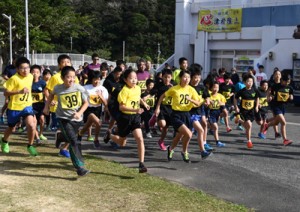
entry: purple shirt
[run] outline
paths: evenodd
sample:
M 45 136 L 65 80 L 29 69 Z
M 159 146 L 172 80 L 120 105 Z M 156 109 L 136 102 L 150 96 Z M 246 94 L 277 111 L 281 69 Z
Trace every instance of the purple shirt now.
M 84 69 L 84 73 L 86 74 L 90 71 L 89 70 L 97 71 L 101 71 L 100 70 L 101 63 L 100 65 L 99 63 L 94 65 L 92 62 L 91 64 L 90 64 Z
M 147 71 L 139 71 L 139 70 L 136 72 L 138 81 L 144 81 L 150 78 L 150 73 Z

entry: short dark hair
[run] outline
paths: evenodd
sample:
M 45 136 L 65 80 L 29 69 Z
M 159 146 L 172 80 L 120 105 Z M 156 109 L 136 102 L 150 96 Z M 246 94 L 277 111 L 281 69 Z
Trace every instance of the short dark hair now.
M 184 61 L 188 61 L 187 58 L 183 57 L 179 58 L 179 64 L 181 65 Z
M 70 66 L 66 66 L 62 69 L 61 74 L 61 78 L 64 78 L 68 73 L 72 71 L 75 72 L 76 72 L 74 68 L 75 67 Z
M 122 72 L 122 68 L 118 66 L 114 68 L 113 73 Z
M 30 61 L 25 57 L 19 57 L 18 59 L 17 57 L 16 63 L 15 63 L 17 68 L 19 68 L 21 64 L 27 63 L 26 64 L 30 65 Z
M 184 74 L 188 74 L 191 75 L 190 71 L 182 70 L 179 74 L 180 79 Z
M 117 60 L 116 62 L 116 66 L 119 66 L 123 64 L 124 65 L 126 65 L 125 61 L 121 60 Z
M 100 70 L 108 70 L 108 66 L 107 62 L 103 62 L 102 64 L 101 62 Z
M 265 83 L 269 84 L 268 83 L 268 81 L 267 80 L 263 80 L 260 82 L 260 86 L 261 86 Z
M 166 68 L 162 70 L 162 76 L 168 74 L 166 75 L 171 75 L 172 77 L 172 71 L 170 69 L 166 69 Z
M 154 80 L 150 79 L 147 79 L 146 81 L 146 85 L 147 87 L 150 83 L 154 83 Z
M 69 56 L 65 54 L 61 54 L 63 55 L 59 55 L 57 59 L 58 64 L 60 64 L 61 61 L 65 59 L 69 59 L 71 62 L 71 60 L 70 56 Z
M 258 69 L 259 68 L 260 70 L 260 68 L 264 69 L 264 66 L 263 65 L 259 65 Z
M 30 73 L 31 72 L 35 69 L 38 69 L 40 72 L 41 74 L 41 66 L 40 66 L 36 64 L 34 65 L 32 65 L 30 69 Z
M 247 79 L 251 78 L 254 82 L 254 77 L 249 73 L 247 73 L 241 77 L 243 77 L 243 81 L 244 83 Z
M 226 80 L 227 79 L 231 79 L 231 74 L 227 72 L 225 72 L 224 76 L 223 74 L 223 79 Z
M 98 57 L 100 56 L 96 53 L 93 53 L 92 55 L 92 59 L 96 58 L 94 57 Z
M 45 69 L 43 72 L 43 76 L 48 74 L 48 73 L 52 76 L 53 75 L 51 70 L 49 69 Z

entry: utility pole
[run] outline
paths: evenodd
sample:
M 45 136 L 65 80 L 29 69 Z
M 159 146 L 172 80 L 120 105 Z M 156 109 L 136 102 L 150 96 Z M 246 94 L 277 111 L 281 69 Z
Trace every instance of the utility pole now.
M 26 56 L 29 60 L 29 30 L 28 15 L 28 0 L 25 0 L 25 10 L 26 26 Z
M 10 47 L 10 62 L 12 65 L 13 60 L 12 62 L 13 58 L 12 60 L 12 24 L 11 15 L 2 14 L 3 17 L 9 20 L 9 33 Z
M 159 66 L 159 61 L 161 52 L 160 49 L 160 43 L 156 44 L 158 45 L 158 49 L 157 54 L 158 52 L 157 59 L 157 69 Z
M 72 48 L 73 42 L 72 41 L 72 37 L 70 37 L 71 50 L 72 53 Z
M 123 41 L 123 61 L 125 61 L 125 41 Z

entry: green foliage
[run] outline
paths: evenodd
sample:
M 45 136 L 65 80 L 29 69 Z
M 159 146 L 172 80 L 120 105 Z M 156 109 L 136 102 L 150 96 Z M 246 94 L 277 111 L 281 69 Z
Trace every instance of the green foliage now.
M 106 59 L 116 60 L 122 58 L 123 51 L 122 44 L 124 40 L 126 42 L 125 55 L 130 57 L 136 55 L 140 57 L 147 55 L 155 61 L 157 57 L 157 44 L 160 43 L 161 51 L 161 58 L 167 58 L 173 54 L 174 39 L 175 5 L 175 1 L 165 0 L 68 0 L 28 0 L 30 43 L 30 50 L 46 52 L 59 52 L 63 51 L 71 52 L 71 47 L 70 38 L 73 38 L 73 52 L 83 53 L 96 51 Z M 24 0 L 1 0 L 0 3 L 1 12 L 12 16 L 13 34 L 13 51 L 16 53 L 24 53 L 25 49 L 25 5 Z M 2 50 L 2 56 L 5 62 L 7 61 L 9 48 L 9 38 L 8 21 L 0 16 L 0 46 Z

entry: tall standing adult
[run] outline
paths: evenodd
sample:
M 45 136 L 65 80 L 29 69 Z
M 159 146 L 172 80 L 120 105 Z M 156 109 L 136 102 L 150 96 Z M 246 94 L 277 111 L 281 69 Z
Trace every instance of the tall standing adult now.
M 88 78 L 88 72 L 91 71 L 100 71 L 101 64 L 99 63 L 100 59 L 98 54 L 97 53 L 93 53 L 92 56 L 92 63 L 91 63 L 85 67 L 83 71 L 81 72 L 82 74 L 82 82 L 80 83 L 84 84 Z

